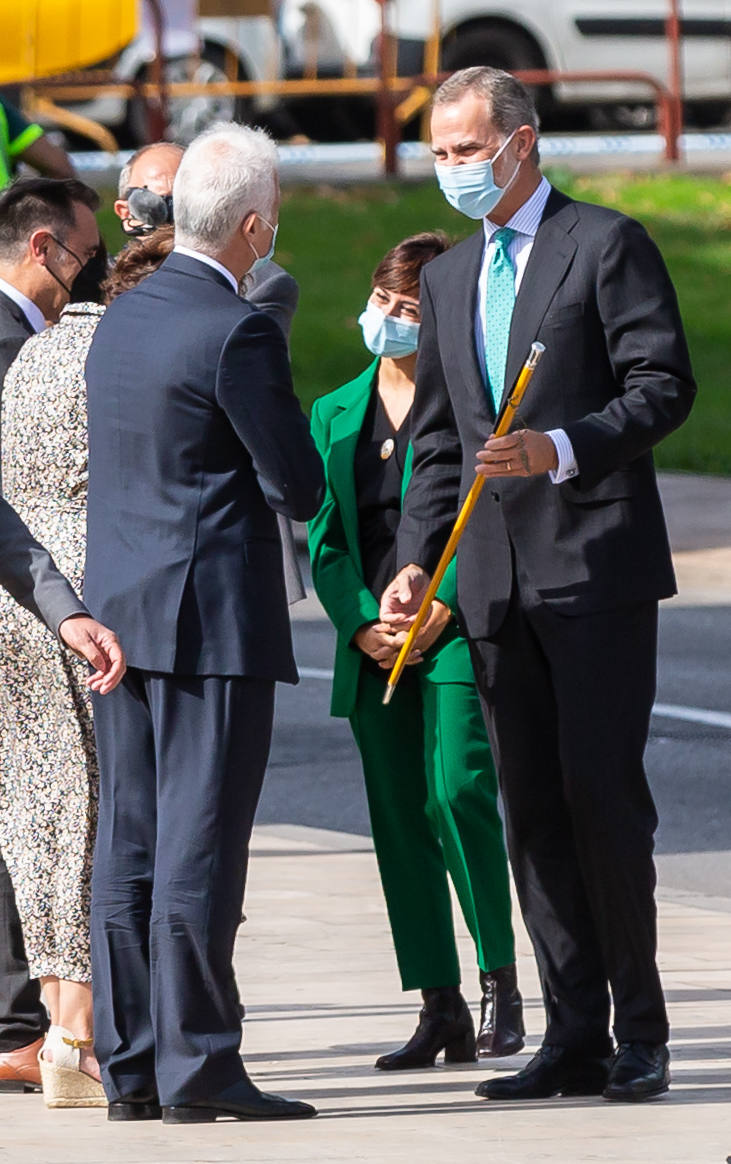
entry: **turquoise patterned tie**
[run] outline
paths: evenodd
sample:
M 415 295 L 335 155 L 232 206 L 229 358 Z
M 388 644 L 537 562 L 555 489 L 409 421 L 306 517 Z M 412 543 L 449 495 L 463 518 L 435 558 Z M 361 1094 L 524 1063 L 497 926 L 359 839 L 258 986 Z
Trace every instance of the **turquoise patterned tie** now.
M 508 252 L 508 247 L 516 232 L 509 228 L 500 228 L 493 236 L 494 248 L 488 272 L 485 327 L 485 346 L 487 377 L 496 413 L 499 409 L 503 393 L 510 327 L 515 300 L 515 270 Z

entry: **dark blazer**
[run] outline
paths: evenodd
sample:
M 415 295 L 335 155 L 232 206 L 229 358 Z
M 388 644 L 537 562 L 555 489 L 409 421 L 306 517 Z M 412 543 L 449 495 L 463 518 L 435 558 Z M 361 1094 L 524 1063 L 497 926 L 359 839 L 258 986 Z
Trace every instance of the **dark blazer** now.
M 0 393 L 7 372 L 22 346 L 29 337 L 34 334 L 34 330 L 20 307 L 2 291 L 0 291 Z
M 255 308 L 263 312 L 276 321 L 289 343 L 291 327 L 299 296 L 299 287 L 295 279 L 275 261 L 271 260 L 250 277 L 250 285 L 243 295 Z M 299 562 L 298 552 L 291 521 L 282 514 L 277 514 L 277 520 L 282 543 L 285 583 L 289 605 L 302 600 L 306 597 L 306 590 Z
M 457 564 L 459 607 L 469 636 L 492 636 L 504 617 L 512 585 L 511 541 L 517 562 L 545 601 L 567 614 L 579 614 L 667 596 L 676 591 L 669 548 L 650 449 L 684 421 L 693 403 L 695 388 L 674 290 L 659 252 L 640 224 L 612 210 L 574 201 L 552 189 L 515 303 L 509 340 L 505 385 L 513 386 L 533 340 L 540 340 L 547 349 L 519 410 L 524 426 L 541 431 L 564 427 L 572 443 L 580 475 L 556 487 L 547 477 L 498 479 L 486 484 L 459 546 Z M 484 248 L 483 229 L 427 265 L 422 274 L 420 341 L 413 423 L 414 468 L 399 533 L 399 566 L 412 562 L 433 570 L 459 506 L 474 479 L 475 455 L 493 428 L 494 412 L 477 359 L 474 330 L 478 276 Z
M 234 675 L 296 681 L 282 567 L 282 556 L 274 510 L 302 521 L 316 513 L 323 490 L 322 464 L 293 391 L 284 336 L 276 323 L 237 297 L 224 276 L 195 259 L 173 253 L 157 272 L 111 304 L 98 326 L 86 364 L 89 411 L 90 468 L 85 596 L 90 608 L 119 632 L 131 666 L 164 673 Z
M 251 276 L 250 285 L 244 292 L 244 297 L 254 306 L 275 320 L 288 340 L 299 297 L 299 287 L 295 279 L 277 263 L 271 260 Z
M 350 716 L 355 708 L 361 667 L 365 656 L 351 641 L 356 630 L 365 623 L 379 620 L 378 602 L 365 584 L 360 553 L 358 512 L 355 482 L 355 460 L 358 440 L 371 396 L 375 390 L 379 360 L 375 360 L 358 377 L 315 401 L 311 423 L 313 435 L 325 465 L 326 486 L 324 500 L 319 512 L 309 525 L 309 541 L 313 579 L 317 593 L 337 631 L 337 637 L 331 711 L 332 716 Z M 429 650 L 419 671 L 435 683 L 475 683 L 467 645 L 452 624 Z M 452 561 L 436 595 L 442 602 L 453 610 L 457 604 L 455 569 Z M 404 465 L 403 488 L 405 492 L 411 473 L 412 450 L 409 445 Z
M 43 621 L 57 634 L 60 622 L 71 615 L 88 613 L 67 580 L 58 570 L 48 552 L 36 541 L 17 513 L 4 499 L 0 498 L 0 585 L 11 594 L 13 598 Z

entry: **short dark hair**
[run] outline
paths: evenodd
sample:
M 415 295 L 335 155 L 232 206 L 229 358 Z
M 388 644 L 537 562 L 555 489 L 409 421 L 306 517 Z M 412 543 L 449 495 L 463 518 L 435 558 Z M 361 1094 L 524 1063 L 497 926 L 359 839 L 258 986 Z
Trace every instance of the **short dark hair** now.
M 447 235 L 442 231 L 421 232 L 403 240 L 385 254 L 372 274 L 371 286 L 399 293 L 405 293 L 419 287 L 421 270 L 424 265 L 449 249 L 451 243 Z
M 8 258 L 18 256 L 25 247 L 32 233 L 39 229 L 49 229 L 63 241 L 75 224 L 75 205 L 82 204 L 95 212 L 101 203 L 98 194 L 89 186 L 77 179 L 52 179 L 36 177 L 19 179 L 0 195 L 0 256 Z

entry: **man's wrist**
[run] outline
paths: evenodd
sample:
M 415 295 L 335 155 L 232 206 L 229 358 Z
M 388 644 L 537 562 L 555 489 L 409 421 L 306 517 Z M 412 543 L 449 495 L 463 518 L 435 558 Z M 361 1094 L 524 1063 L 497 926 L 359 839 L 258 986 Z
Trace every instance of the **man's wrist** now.
M 549 470 L 549 476 L 553 484 L 560 484 L 578 475 L 578 467 L 570 439 L 563 429 L 548 430 L 545 434 L 552 442 L 556 451 L 557 459 L 557 467 Z

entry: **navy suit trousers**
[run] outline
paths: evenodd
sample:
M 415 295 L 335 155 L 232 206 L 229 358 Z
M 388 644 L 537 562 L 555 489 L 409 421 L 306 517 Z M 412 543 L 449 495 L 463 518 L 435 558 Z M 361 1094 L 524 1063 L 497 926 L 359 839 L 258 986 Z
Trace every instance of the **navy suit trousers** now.
M 269 752 L 274 698 L 274 682 L 242 677 L 180 676 L 130 668 L 122 685 L 93 704 L 101 773 L 99 824 L 94 865 L 92 905 L 92 951 L 95 1009 L 95 1044 L 108 1096 L 113 1099 L 156 1082 L 163 1105 L 211 1097 L 242 1077 L 240 1012 L 232 964 L 234 942 L 241 915 L 251 830 Z

